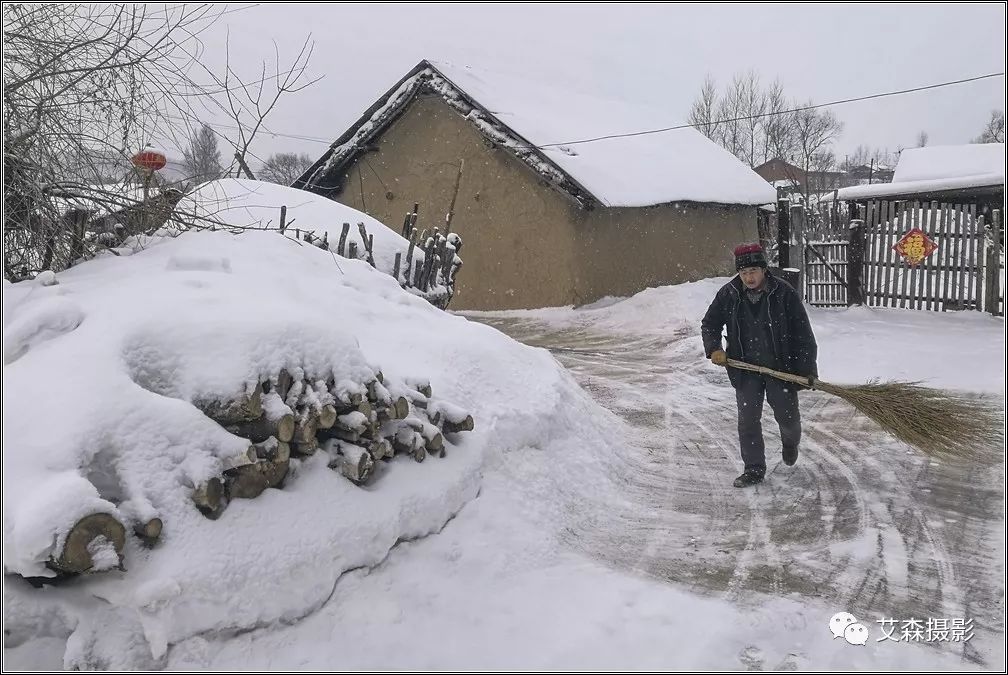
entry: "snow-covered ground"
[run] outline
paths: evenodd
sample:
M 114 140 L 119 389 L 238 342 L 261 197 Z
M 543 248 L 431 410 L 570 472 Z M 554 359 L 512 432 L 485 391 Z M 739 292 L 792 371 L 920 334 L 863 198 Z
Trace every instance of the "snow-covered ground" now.
M 1004 319 L 973 311 L 945 313 L 863 307 L 824 309 L 807 307 L 819 346 L 819 379 L 837 383 L 860 383 L 872 378 L 921 381 L 939 387 L 1005 394 Z M 719 278 L 648 289 L 630 298 L 606 298 L 578 309 L 556 308 L 502 312 L 465 312 L 466 316 L 476 319 L 504 317 L 518 321 L 537 322 L 558 330 L 593 330 L 618 335 L 666 338 L 695 329 L 717 291 L 730 278 Z M 686 344 L 688 350 L 700 344 L 698 340 Z
M 749 562 L 722 579 L 714 544 L 689 538 L 706 513 L 758 512 L 760 494 L 732 491 L 731 462 L 716 446 L 682 458 L 688 433 L 672 428 L 658 437 L 665 448 L 643 447 L 627 418 L 599 405 L 591 383 L 546 350 L 527 346 L 484 324 L 535 325 L 565 337 L 570 351 L 590 351 L 593 335 L 630 344 L 642 370 L 666 359 L 690 379 L 665 371 L 638 393 L 702 419 L 723 402 L 727 382 L 703 360 L 696 323 L 722 279 L 653 290 L 594 308 L 462 317 L 440 312 L 362 261 L 347 261 L 268 232 L 203 232 L 149 241 L 135 254 L 103 257 L 57 275 L 58 284 L 4 284 L 3 489 L 5 667 L 132 669 L 572 668 L 739 669 L 1004 668 L 1004 624 L 979 626 L 971 647 L 880 642 L 876 616 L 861 616 L 873 636 L 866 646 L 852 646 L 829 632 L 830 616 L 864 606 L 862 594 L 849 607 L 790 583 L 759 585 L 759 537 L 772 538 L 779 509 L 710 534 Z M 476 431 L 461 435 L 443 459 L 394 459 L 365 489 L 351 485 L 318 456 L 299 462 L 284 488 L 232 503 L 218 521 L 205 520 L 188 501 L 190 485 L 214 471 L 234 440 L 184 400 L 244 383 L 294 361 L 349 375 L 382 370 L 387 378 L 429 378 L 435 396 L 467 408 L 476 419 Z M 977 315 L 864 310 L 813 312 L 823 380 L 843 381 L 902 376 L 1004 396 L 1003 321 Z M 165 535 L 152 550 L 127 542 L 125 571 L 112 571 L 37 590 L 11 573 L 44 573 L 40 563 L 83 505 L 122 513 L 153 508 L 165 519 Z M 838 534 L 827 542 L 836 561 L 873 552 L 871 536 L 901 544 L 874 521 L 845 540 Z M 661 492 L 684 466 L 704 471 L 701 499 L 685 507 Z M 113 470 L 126 499 L 114 504 L 87 480 L 96 463 Z M 778 557 L 762 564 L 782 567 L 819 553 L 786 545 L 766 548 Z M 600 353 L 597 364 L 631 384 L 635 361 Z M 675 569 L 656 570 L 655 560 L 666 560 L 710 582 L 685 582 Z M 959 595 L 947 590 L 943 608 L 957 617 Z M 659 548 L 682 545 L 684 556 L 663 558 Z M 799 484 L 784 492 L 796 505 L 804 492 Z M 895 552 L 889 546 L 885 566 L 892 569 Z

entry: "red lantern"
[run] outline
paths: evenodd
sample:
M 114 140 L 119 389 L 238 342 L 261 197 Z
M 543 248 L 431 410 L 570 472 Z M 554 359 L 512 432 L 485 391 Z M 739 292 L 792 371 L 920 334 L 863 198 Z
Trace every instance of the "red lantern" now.
M 146 149 L 139 152 L 132 157 L 132 162 L 139 168 L 151 172 L 162 169 L 166 164 L 166 158 L 164 154 L 159 151 L 150 149 Z

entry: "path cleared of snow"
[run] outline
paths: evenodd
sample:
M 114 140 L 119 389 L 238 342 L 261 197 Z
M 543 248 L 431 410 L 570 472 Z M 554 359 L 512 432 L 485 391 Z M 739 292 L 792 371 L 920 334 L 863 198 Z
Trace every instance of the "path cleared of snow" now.
M 941 644 L 942 652 L 959 656 L 959 668 L 1004 666 L 1004 448 L 979 448 L 973 461 L 935 461 L 891 439 L 841 401 L 820 392 L 803 392 L 801 403 L 805 434 L 799 464 L 787 468 L 779 458 L 779 437 L 769 407 L 763 414 L 769 465 L 767 482 L 745 493 L 727 486 L 741 468 L 737 447 L 735 400 L 724 372 L 704 360 L 698 322 L 724 278 L 651 289 L 629 299 L 577 311 L 569 308 L 497 313 L 466 312 L 468 317 L 489 323 L 527 343 L 550 349 L 597 401 L 627 422 L 626 444 L 634 448 L 620 467 L 626 501 L 570 538 L 583 553 L 617 569 L 645 574 L 745 608 L 765 609 L 781 596 L 798 599 L 806 615 L 817 612 L 824 622 L 836 611 L 849 611 L 867 623 L 873 640 L 881 635 L 878 619 L 971 618 L 976 631 L 969 643 Z M 977 313 L 946 314 L 857 308 L 849 310 L 809 310 L 820 348 L 820 373 L 828 381 L 857 382 L 869 379 L 924 379 L 929 384 L 978 392 L 1004 400 L 1003 349 L 1004 321 Z M 809 667 L 831 668 L 817 651 Z M 885 656 L 871 657 L 881 669 Z M 910 646 L 890 642 L 878 648 Z

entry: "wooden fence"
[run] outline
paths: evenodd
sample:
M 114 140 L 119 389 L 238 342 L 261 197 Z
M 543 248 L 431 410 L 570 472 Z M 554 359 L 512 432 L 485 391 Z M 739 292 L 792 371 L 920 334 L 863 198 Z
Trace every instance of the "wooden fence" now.
M 984 234 L 983 217 L 977 215 L 975 205 L 936 203 L 872 201 L 867 204 L 865 226 L 866 242 L 863 279 L 867 303 L 871 306 L 895 307 L 939 311 L 970 309 L 982 309 Z M 918 228 L 936 248 L 917 264 L 911 264 L 894 249 L 904 234 Z
M 1003 316 L 1005 280 L 1002 225 L 999 211 L 992 211 L 986 221 L 974 204 L 875 200 L 864 204 L 863 222 L 850 219 L 845 209 L 817 207 L 796 218 L 793 209 L 789 221 L 804 229 L 794 238 L 803 243 L 804 258 L 802 291 L 807 301 L 814 306 L 835 307 L 863 302 L 871 306 L 917 309 L 933 311 L 980 310 Z M 902 238 L 918 229 L 926 239 L 918 239 L 915 244 L 928 246 L 919 262 L 908 260 L 895 249 Z

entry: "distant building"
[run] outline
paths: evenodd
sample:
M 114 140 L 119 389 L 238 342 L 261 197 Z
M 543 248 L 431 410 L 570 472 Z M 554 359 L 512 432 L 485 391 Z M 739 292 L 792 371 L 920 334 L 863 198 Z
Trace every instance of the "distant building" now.
M 780 187 L 785 194 L 798 193 L 820 193 L 837 189 L 851 184 L 851 178 L 844 171 L 814 171 L 806 172 L 800 168 L 778 157 L 754 168 L 755 172 L 776 187 Z
M 847 174 L 851 180 L 848 185 L 870 184 L 891 182 L 893 178 L 894 172 L 892 168 L 885 165 L 860 165 L 849 168 Z

